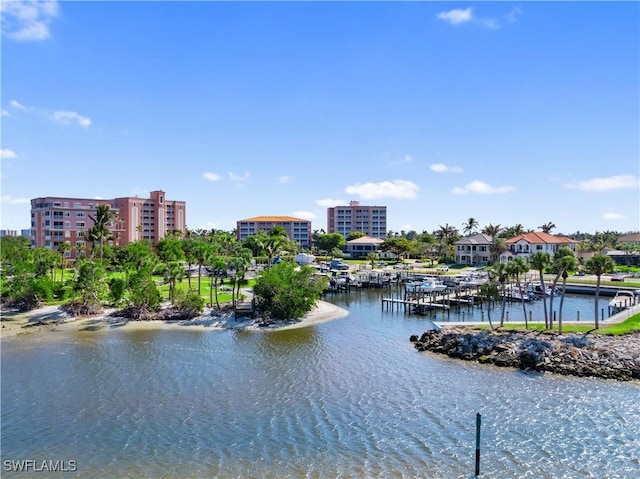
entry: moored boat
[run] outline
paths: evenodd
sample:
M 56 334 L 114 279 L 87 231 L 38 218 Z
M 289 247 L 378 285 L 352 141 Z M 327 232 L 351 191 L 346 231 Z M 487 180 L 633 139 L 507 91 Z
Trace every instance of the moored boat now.
M 614 298 L 609 302 L 609 306 L 615 309 L 624 309 L 628 307 L 633 306 L 636 302 L 636 297 L 632 291 L 624 290 L 619 290 L 616 294 Z

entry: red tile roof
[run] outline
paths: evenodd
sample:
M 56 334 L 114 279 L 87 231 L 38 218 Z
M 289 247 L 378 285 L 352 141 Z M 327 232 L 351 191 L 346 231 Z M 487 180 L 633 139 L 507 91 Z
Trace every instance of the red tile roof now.
M 568 244 L 577 243 L 577 242 L 568 238 L 550 235 L 550 234 L 542 232 L 532 232 L 523 234 L 510 238 L 505 242 L 508 244 L 516 243 L 519 241 L 523 240 L 530 244 Z

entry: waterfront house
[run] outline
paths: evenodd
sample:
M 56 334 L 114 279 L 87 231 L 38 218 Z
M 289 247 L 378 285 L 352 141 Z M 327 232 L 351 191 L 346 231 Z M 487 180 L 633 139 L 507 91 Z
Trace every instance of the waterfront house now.
M 578 242 L 565 237 L 557 236 L 542 232 L 532 232 L 515 236 L 506 240 L 508 250 L 500 254 L 500 262 L 507 262 L 512 260 L 516 257 L 523 257 L 527 260 L 533 254 L 537 252 L 548 252 L 552 257 L 560 247 L 567 247 L 575 253 L 577 248 Z
M 455 251 L 455 263 L 471 266 L 483 266 L 489 264 L 490 260 L 490 248 L 493 238 L 489 235 L 479 233 L 462 238 L 454 243 Z
M 378 254 L 382 258 L 387 258 L 396 257 L 392 253 L 384 252 L 380 252 L 379 248 L 385 240 L 368 236 L 357 238 L 346 242 L 344 248 L 345 257 L 352 258 L 366 258 L 369 254 L 374 253 Z

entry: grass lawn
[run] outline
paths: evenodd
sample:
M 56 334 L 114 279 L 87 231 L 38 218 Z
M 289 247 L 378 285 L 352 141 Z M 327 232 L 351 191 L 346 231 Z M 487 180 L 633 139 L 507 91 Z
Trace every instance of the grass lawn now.
M 563 323 L 562 329 L 564 334 L 575 333 L 586 333 L 602 335 L 622 335 L 640 332 L 640 312 L 620 323 L 607 324 L 606 320 L 600 322 L 600 328 L 596 330 L 592 324 L 579 325 L 573 324 L 567 324 Z M 529 330 L 538 331 L 557 332 L 557 322 L 554 330 L 545 329 L 544 324 L 538 323 L 529 323 Z M 522 331 L 525 327 L 524 323 L 520 324 L 510 324 L 499 329 L 502 331 Z M 482 329 L 488 328 L 488 325 L 482 325 Z
M 232 301 L 232 294 L 231 290 L 232 286 L 228 279 L 223 282 L 223 284 L 218 284 L 218 301 L 220 304 L 229 303 Z M 210 298 L 210 284 L 208 276 L 201 279 L 201 296 L 208 305 Z M 163 299 L 169 299 L 169 284 L 161 284 L 163 280 L 162 277 L 154 276 L 154 279 L 157 283 L 162 285 L 158 287 Z M 182 291 L 187 291 L 189 288 L 189 280 L 185 279 L 176 283 L 176 289 Z M 198 286 L 198 281 L 197 277 L 191 277 L 191 289 L 197 292 Z M 240 287 L 243 288 L 252 288 L 255 283 L 255 279 L 250 279 Z M 213 291 L 212 298 L 215 305 L 215 291 Z

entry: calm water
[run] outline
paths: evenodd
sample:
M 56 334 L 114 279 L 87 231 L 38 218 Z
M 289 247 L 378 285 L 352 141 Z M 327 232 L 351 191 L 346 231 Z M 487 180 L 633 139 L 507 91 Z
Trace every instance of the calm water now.
M 640 478 L 640 384 L 533 374 L 454 361 L 416 352 L 407 338 L 426 329 L 426 318 L 381 310 L 378 292 L 328 297 L 351 311 L 348 317 L 304 329 L 277 332 L 165 331 L 51 332 L 2 341 L 2 477 L 166 478 L 472 478 L 474 470 L 476 412 L 482 414 L 482 478 Z M 9 472 L 5 461 L 25 459 L 75 461 L 76 471 L 53 474 Z M 592 300 L 576 297 L 566 302 L 565 313 L 583 307 L 585 319 L 592 309 Z M 509 316 L 520 319 L 521 306 L 514 305 Z

